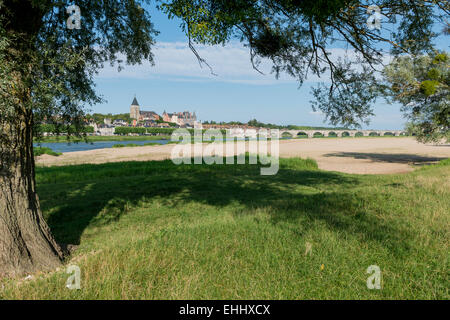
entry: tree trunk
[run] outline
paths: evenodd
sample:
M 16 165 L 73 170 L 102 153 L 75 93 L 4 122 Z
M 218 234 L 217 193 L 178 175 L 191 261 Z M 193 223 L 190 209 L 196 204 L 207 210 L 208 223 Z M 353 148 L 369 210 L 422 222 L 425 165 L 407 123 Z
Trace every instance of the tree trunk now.
M 3 138 L 0 142 L 1 146 L 0 189 L 0 276 L 15 276 L 38 271 L 45 271 L 54 269 L 61 264 L 63 253 L 53 238 L 40 210 L 38 198 L 35 187 L 35 167 L 32 141 L 32 123 L 33 119 L 32 112 L 25 108 L 17 109 L 16 120 L 12 123 L 1 125 Z
M 35 167 L 33 149 L 32 75 L 33 65 L 34 41 L 41 26 L 44 13 L 41 6 L 35 5 L 33 1 L 27 0 L 5 0 L 1 9 L 5 12 L 7 19 L 6 25 L 7 34 L 10 39 L 10 46 L 4 51 L 3 66 L 9 70 L 8 75 L 10 79 L 2 88 L 0 115 L 0 276 L 17 276 L 38 271 L 45 271 L 52 270 L 61 264 L 63 257 L 62 251 L 52 236 L 48 226 L 43 218 L 35 186 Z

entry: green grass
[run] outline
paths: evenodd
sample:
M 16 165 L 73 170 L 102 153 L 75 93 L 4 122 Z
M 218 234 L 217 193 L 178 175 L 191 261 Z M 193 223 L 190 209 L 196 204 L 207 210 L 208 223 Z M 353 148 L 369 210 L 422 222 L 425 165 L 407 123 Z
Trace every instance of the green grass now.
M 160 146 L 163 144 L 157 143 L 145 143 L 144 146 Z
M 50 155 L 53 156 L 58 156 L 62 155 L 62 153 L 58 153 L 53 151 L 51 148 L 45 147 L 36 147 L 33 149 L 34 155 L 35 156 L 40 156 L 44 154 Z
M 116 144 L 111 147 L 113 148 L 117 148 L 132 147 L 138 147 L 142 145 L 134 144 L 135 143 L 131 143 L 129 144 Z
M 314 160 L 281 159 L 280 170 L 276 176 L 261 176 L 258 166 L 242 165 L 173 165 L 170 161 L 132 162 L 41 168 L 37 169 L 38 191 L 45 216 L 59 243 L 80 245 L 66 265 L 77 264 L 82 270 L 82 290 L 69 291 L 65 286 L 68 275 L 63 270 L 39 276 L 32 281 L 3 280 L 0 284 L 0 298 L 9 299 L 304 299 L 449 299 L 449 280 L 448 257 L 450 197 L 450 161 L 402 175 L 352 175 L 318 170 Z M 382 290 L 370 290 L 366 288 L 367 267 L 378 264 L 382 271 Z M 306 244 L 313 246 L 311 254 L 305 255 Z
M 134 144 L 135 143 L 131 143 L 129 144 L 115 144 L 111 147 L 113 148 L 117 148 L 132 147 L 152 146 L 160 146 L 163 144 L 157 143 L 146 143 L 142 145 Z

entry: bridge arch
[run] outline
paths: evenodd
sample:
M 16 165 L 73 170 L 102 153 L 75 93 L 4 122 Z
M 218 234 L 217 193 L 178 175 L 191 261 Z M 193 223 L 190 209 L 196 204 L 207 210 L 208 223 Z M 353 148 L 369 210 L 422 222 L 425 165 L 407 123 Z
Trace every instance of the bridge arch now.
M 338 135 L 335 131 L 332 131 L 328 132 L 328 137 L 338 137 Z
M 307 133 L 303 131 L 301 131 L 297 133 L 297 138 L 307 138 L 309 137 Z
M 325 136 L 322 132 L 318 131 L 316 131 L 315 133 L 314 131 L 313 138 L 321 138 Z
M 293 134 L 292 133 L 288 131 L 285 131 L 281 133 L 280 136 L 282 138 L 294 138 Z
M 346 131 L 342 132 L 341 136 L 344 137 L 350 137 L 351 136 L 350 132 Z

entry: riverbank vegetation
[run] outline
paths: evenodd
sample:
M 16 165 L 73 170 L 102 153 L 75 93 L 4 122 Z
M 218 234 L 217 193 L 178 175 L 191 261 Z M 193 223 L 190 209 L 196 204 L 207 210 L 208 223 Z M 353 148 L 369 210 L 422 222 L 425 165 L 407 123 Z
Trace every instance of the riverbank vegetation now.
M 159 146 L 163 144 L 157 143 L 146 143 L 141 145 L 132 143 L 128 143 L 130 144 L 116 144 L 111 147 L 114 148 L 118 148 L 131 147 L 135 147 L 152 146 Z
M 43 147 L 37 147 L 33 149 L 34 156 L 40 156 L 45 154 L 53 156 L 58 156 L 62 155 L 62 153 L 54 152 L 51 148 Z

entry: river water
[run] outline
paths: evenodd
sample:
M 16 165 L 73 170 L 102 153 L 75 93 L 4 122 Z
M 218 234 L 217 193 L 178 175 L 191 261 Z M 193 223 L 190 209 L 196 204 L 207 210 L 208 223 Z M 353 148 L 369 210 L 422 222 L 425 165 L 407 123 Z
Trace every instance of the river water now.
M 97 149 L 110 148 L 114 145 L 118 144 L 125 145 L 130 144 L 143 145 L 147 143 L 152 143 L 167 144 L 169 140 L 148 140 L 144 141 L 140 140 L 138 141 L 100 141 L 85 143 L 87 142 L 69 143 L 64 142 L 54 143 L 35 143 L 34 146 L 37 147 L 41 146 L 50 148 L 54 151 L 63 153 L 68 152 L 82 151 L 93 150 Z
M 133 140 L 131 141 L 101 141 L 93 142 L 85 143 L 87 142 L 69 143 L 65 142 L 53 143 L 35 143 L 34 146 L 37 147 L 47 147 L 51 149 L 55 152 L 62 153 L 80 151 L 94 150 L 99 149 L 110 148 L 114 145 L 118 144 L 125 145 L 130 144 L 143 145 L 147 143 L 158 143 L 162 145 L 168 144 L 169 140 Z M 292 138 L 280 138 L 280 140 L 287 140 Z

